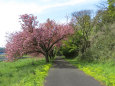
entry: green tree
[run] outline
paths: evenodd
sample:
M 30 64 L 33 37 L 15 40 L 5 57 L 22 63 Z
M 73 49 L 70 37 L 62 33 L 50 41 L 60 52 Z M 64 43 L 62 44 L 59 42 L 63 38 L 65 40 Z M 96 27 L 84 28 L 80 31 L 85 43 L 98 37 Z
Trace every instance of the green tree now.
M 115 0 L 108 0 L 108 12 L 112 23 L 113 22 L 115 21 Z
M 95 20 L 98 26 L 100 26 L 100 29 L 102 25 L 103 27 L 103 24 L 112 23 L 115 21 L 115 1 L 113 0 L 109 0 L 106 2 L 101 2 L 99 8 L 102 8 L 98 10 L 96 16 L 95 15 Z
M 87 49 L 90 45 L 89 38 L 93 25 L 92 21 L 91 16 L 92 11 L 90 10 L 82 10 L 84 11 L 80 11 L 72 13 L 72 24 L 76 32 L 80 31 L 79 32 L 81 33 L 80 39 L 79 50 L 81 51 L 82 55 Z

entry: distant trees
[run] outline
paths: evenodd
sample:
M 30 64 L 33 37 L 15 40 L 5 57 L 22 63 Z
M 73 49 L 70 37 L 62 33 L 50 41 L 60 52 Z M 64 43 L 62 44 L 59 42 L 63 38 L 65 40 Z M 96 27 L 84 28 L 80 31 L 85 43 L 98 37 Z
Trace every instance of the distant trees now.
M 0 47 L 0 53 L 5 53 L 5 48 Z
M 68 24 L 64 25 L 65 24 L 58 24 L 54 21 L 49 19 L 46 21 L 46 23 L 39 24 L 39 26 L 36 24 L 39 23 L 35 20 L 38 18 L 34 17 L 36 16 L 30 15 L 24 14 L 26 15 L 21 15 L 20 19 L 22 20 L 21 23 L 21 24 L 23 31 L 19 32 L 16 33 L 11 35 L 6 46 L 7 59 L 8 57 L 11 60 L 16 59 L 16 58 L 21 56 L 25 54 L 34 53 L 38 53 L 38 54 L 40 53 L 44 55 L 46 59 L 46 62 L 49 62 L 49 56 L 51 57 L 55 56 L 53 54 L 53 50 L 55 46 L 60 46 L 61 42 L 61 40 L 65 38 L 69 35 L 73 33 L 73 31 L 72 27 Z
M 70 38 L 69 36 L 69 40 L 62 42 L 64 43 L 61 48 L 61 50 L 63 54 L 66 58 L 69 58 L 77 56 L 79 53 L 80 51 L 83 55 L 84 52 L 86 52 L 87 48 L 91 46 L 90 45 L 89 37 L 91 33 L 91 31 L 93 27 L 94 24 L 91 18 L 92 11 L 90 10 L 83 10 L 81 11 L 73 12 L 72 14 L 71 25 L 74 29 L 74 33 Z
M 105 3 L 101 3 L 101 5 L 103 9 L 99 9 L 94 17 L 90 16 L 92 15 L 92 11 L 88 10 L 83 10 L 75 12 L 72 13 L 72 15 L 71 24 L 74 29 L 75 32 L 74 33 L 70 38 L 69 36 L 69 40 L 65 41 L 62 47 L 61 48 L 63 55 L 65 55 L 66 59 L 68 57 L 70 58 L 75 55 L 77 56 L 78 54 L 79 59 L 84 60 L 90 61 L 95 60 L 101 60 L 108 59 L 108 57 L 112 58 L 114 57 L 113 50 L 114 52 L 114 48 L 109 48 L 111 47 L 107 45 L 111 45 L 114 46 L 114 39 L 113 41 L 114 33 L 114 28 L 113 30 L 115 23 L 114 25 L 115 21 L 115 4 L 114 0 L 108 0 L 107 4 Z M 105 6 L 103 5 L 106 4 Z M 111 56 L 110 54 L 111 52 Z
M 84 11 L 80 11 L 72 13 L 72 21 L 71 22 L 76 32 L 77 33 L 81 33 L 81 36 L 79 41 L 82 41 L 80 42 L 81 44 L 79 46 L 80 51 L 83 53 L 86 51 L 87 47 L 91 46 L 90 45 L 89 39 L 88 41 L 91 32 L 92 26 L 93 28 L 93 23 L 91 17 L 91 10 L 82 10 Z
M 98 10 L 96 15 L 95 18 L 97 22 L 98 25 L 101 26 L 104 24 L 111 23 L 113 23 L 115 20 L 115 11 L 114 13 L 115 9 L 115 1 L 113 0 L 107 0 L 107 2 L 102 2 L 100 7 L 102 8 Z M 105 4 L 106 4 L 106 6 L 102 5 Z
M 110 18 L 111 22 L 114 22 L 115 20 L 115 0 L 108 0 L 108 11 Z
M 63 45 L 61 47 L 59 51 L 60 53 L 58 54 L 62 54 L 67 58 L 73 58 L 78 55 L 78 46 L 77 44 L 76 46 L 77 42 L 76 40 L 78 40 L 73 37 L 75 36 L 72 36 L 68 38 L 68 40 L 63 41 Z M 74 39 L 75 39 L 75 40 L 74 41 Z

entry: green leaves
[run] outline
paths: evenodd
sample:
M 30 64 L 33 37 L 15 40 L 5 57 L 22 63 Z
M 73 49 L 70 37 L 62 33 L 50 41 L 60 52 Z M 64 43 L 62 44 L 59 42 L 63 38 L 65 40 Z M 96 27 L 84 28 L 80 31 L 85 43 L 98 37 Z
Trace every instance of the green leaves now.
M 76 66 L 78 68 L 86 73 L 86 74 L 91 76 L 95 78 L 95 79 L 100 81 L 104 84 L 106 84 L 106 86 L 115 86 L 115 65 L 114 61 L 109 61 L 105 63 L 93 62 L 89 63 L 85 61 L 81 61 L 74 59 L 71 60 L 71 59 L 66 60 L 68 61 L 72 64 Z
M 44 80 L 47 75 L 48 71 L 51 66 L 50 62 L 49 64 L 47 64 L 45 63 L 45 59 L 41 59 L 37 60 L 34 58 L 30 58 L 26 59 L 21 59 L 11 63 L 12 62 L 0 62 L 0 86 L 43 86 L 43 84 Z
M 114 13 L 115 9 L 115 1 L 113 0 L 108 0 L 108 6 L 109 4 L 108 8 L 108 12 L 110 16 L 110 18 L 114 21 L 115 17 L 115 11 Z M 114 19 L 112 19 L 112 18 L 113 18 Z

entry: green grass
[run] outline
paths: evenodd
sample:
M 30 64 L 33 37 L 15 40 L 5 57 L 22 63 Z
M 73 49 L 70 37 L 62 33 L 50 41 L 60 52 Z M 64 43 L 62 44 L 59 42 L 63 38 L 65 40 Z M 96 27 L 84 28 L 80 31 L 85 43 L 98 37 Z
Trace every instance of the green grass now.
M 28 58 L 24 59 L 21 59 L 14 62 L 0 62 L 0 86 L 43 86 L 43 84 L 44 80 L 47 75 L 48 71 L 51 66 L 51 63 L 47 64 L 45 61 L 45 59 L 40 59 L 36 60 L 35 58 Z
M 83 61 L 85 62 L 81 62 L 76 59 L 67 59 L 67 61 L 68 61 L 72 64 L 79 68 L 79 69 L 83 71 L 87 74 L 93 77 L 97 80 L 103 83 L 100 84 L 103 84 L 107 86 L 115 86 L 115 65 L 114 61 L 109 61 L 105 63 L 101 63 L 97 62 L 99 63 L 94 62 L 90 62 L 90 63 Z

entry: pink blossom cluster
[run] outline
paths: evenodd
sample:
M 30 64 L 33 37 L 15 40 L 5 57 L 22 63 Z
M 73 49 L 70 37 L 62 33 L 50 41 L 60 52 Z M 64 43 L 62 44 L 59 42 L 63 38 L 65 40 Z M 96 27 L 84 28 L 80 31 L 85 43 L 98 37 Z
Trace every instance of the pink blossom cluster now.
M 54 21 L 49 19 L 44 23 L 38 25 L 37 17 L 32 15 L 33 14 L 25 14 L 20 16 L 21 22 L 20 20 L 21 24 L 22 30 L 21 32 L 16 32 L 16 33 L 11 35 L 9 40 L 8 41 L 6 45 L 6 49 L 7 57 L 9 60 L 13 60 L 20 57 L 24 55 L 24 54 L 37 53 L 39 54 L 40 53 L 44 55 L 45 57 L 46 55 L 46 54 L 50 53 L 50 49 L 51 51 L 54 47 L 55 46 L 60 46 L 61 44 L 61 40 L 65 38 L 69 35 L 73 34 L 73 30 L 72 26 L 71 26 L 68 24 L 58 24 Z

